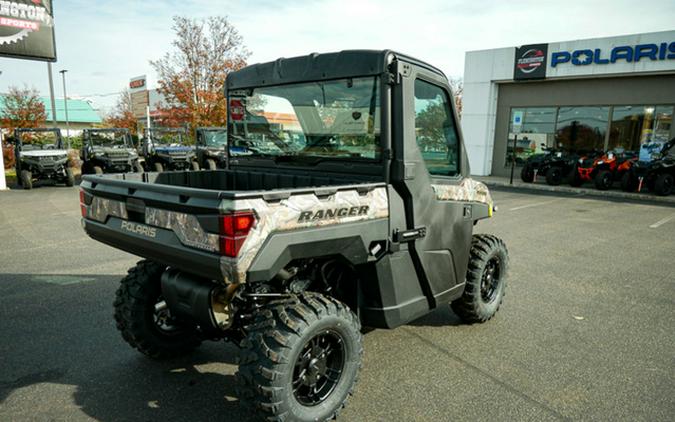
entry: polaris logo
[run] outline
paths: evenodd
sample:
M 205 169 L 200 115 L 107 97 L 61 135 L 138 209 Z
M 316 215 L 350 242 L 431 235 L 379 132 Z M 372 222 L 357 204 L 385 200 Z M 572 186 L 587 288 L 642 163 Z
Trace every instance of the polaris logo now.
M 126 220 L 121 223 L 121 229 L 125 230 L 132 233 L 143 235 L 148 237 L 155 238 L 157 233 L 156 228 L 154 228 L 140 224 L 131 222 Z
M 353 206 L 355 207 L 350 207 L 312 211 L 305 211 L 301 212 L 298 223 L 313 221 L 317 221 L 337 217 L 349 217 L 365 215 L 368 214 L 369 206 Z

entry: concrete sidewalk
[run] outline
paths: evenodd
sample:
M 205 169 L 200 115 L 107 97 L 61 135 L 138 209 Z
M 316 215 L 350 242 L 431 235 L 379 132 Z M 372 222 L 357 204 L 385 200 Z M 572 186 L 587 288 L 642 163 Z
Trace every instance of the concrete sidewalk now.
M 665 196 L 659 196 L 651 194 L 645 187 L 641 192 L 625 192 L 620 189 L 618 181 L 612 189 L 605 191 L 596 190 L 592 184 L 586 184 L 580 188 L 572 187 L 566 184 L 562 184 L 558 186 L 551 186 L 546 183 L 544 178 L 540 177 L 535 183 L 526 183 L 522 181 L 518 175 L 514 175 L 513 185 L 510 185 L 508 177 L 494 176 L 471 176 L 475 179 L 484 183 L 491 188 L 519 191 L 561 193 L 625 201 L 650 203 L 675 206 L 675 195 Z

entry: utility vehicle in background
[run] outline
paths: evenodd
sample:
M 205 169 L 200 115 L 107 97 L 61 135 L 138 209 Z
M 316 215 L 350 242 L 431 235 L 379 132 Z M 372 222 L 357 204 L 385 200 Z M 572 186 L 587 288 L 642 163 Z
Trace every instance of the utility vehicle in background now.
M 32 189 L 35 182 L 48 180 L 70 186 L 74 186 L 74 174 L 70 164 L 68 153 L 64 146 L 62 136 L 59 128 L 19 128 L 14 131 L 12 142 L 15 146 L 16 172 L 19 185 L 26 189 Z
M 495 316 L 504 296 L 509 258 L 504 242 L 493 235 L 472 233 L 477 222 L 492 216 L 494 208 L 487 186 L 470 178 L 469 166 L 447 78 L 440 70 L 419 60 L 391 51 L 356 50 L 291 58 L 250 66 L 227 75 L 228 143 L 259 146 L 244 155 L 228 155 L 227 170 L 84 176 L 80 197 L 84 230 L 94 239 L 144 258 L 122 280 L 114 302 L 116 326 L 130 345 L 152 358 L 174 357 L 191 352 L 204 340 L 229 339 L 241 347 L 237 377 L 241 402 L 264 421 L 325 421 L 336 417 L 354 390 L 363 355 L 361 326 L 395 328 L 448 304 L 467 323 L 485 322 Z
M 553 186 L 560 185 L 564 178 L 568 177 L 573 171 L 578 155 L 564 150 L 560 148 L 550 148 L 542 144 L 543 153 L 531 155 L 526 161 L 521 171 L 521 179 L 527 183 L 533 183 L 537 175 L 543 176 L 548 184 Z
M 644 155 L 642 150 L 638 161 L 635 161 L 627 172 L 623 175 L 621 184 L 624 191 L 639 191 L 645 186 L 652 192 L 661 196 L 666 196 L 672 193 L 675 188 L 675 137 L 670 140 L 659 144 L 656 152 L 647 151 Z
M 215 170 L 219 168 L 225 168 L 227 154 L 226 150 L 227 138 L 227 129 L 223 127 L 201 127 L 196 129 L 196 141 L 195 146 L 196 160 L 201 169 Z
M 146 170 L 149 171 L 161 172 L 167 170 L 175 171 L 178 170 L 200 170 L 198 162 L 197 164 L 194 148 L 188 144 L 187 130 L 184 128 L 151 128 L 145 130 L 143 138 L 141 142 L 141 151 L 145 161 Z
M 139 155 L 133 145 L 131 135 L 128 129 L 120 128 L 108 128 L 104 129 L 84 129 L 82 133 L 82 146 L 81 157 L 83 161 L 82 170 L 84 174 L 122 173 L 135 172 L 143 173 L 143 167 L 141 163 Z

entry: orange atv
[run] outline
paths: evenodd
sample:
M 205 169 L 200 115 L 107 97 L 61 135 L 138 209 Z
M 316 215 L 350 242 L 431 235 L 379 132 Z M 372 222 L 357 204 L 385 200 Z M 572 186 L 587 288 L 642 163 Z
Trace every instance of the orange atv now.
M 580 158 L 577 164 L 570 183 L 572 186 L 579 187 L 585 182 L 593 181 L 598 190 L 607 190 L 611 188 L 615 180 L 621 180 L 621 177 L 631 168 L 632 164 L 637 158 L 635 153 L 617 149 L 613 151 L 609 151 L 603 154 L 599 152 Z

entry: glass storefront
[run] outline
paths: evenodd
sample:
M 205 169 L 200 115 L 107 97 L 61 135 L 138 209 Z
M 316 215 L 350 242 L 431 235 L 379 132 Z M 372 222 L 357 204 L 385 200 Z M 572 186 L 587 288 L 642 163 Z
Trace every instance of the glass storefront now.
M 547 107 L 512 108 L 510 122 L 513 118 L 513 114 L 518 111 L 523 113 L 522 133 L 518 135 L 516 146 L 516 163 L 520 165 L 531 155 L 542 151 L 542 146 L 560 148 L 575 153 L 585 153 L 595 150 L 607 151 L 617 149 L 637 152 L 643 144 L 653 142 L 664 142 L 670 139 L 670 135 L 674 111 L 674 105 L 619 105 L 615 106 Z M 514 135 L 510 126 L 506 156 L 506 166 L 510 166 Z

